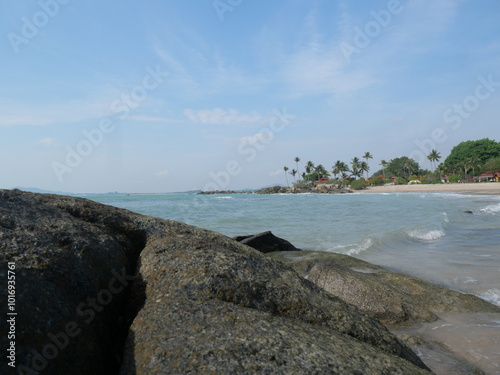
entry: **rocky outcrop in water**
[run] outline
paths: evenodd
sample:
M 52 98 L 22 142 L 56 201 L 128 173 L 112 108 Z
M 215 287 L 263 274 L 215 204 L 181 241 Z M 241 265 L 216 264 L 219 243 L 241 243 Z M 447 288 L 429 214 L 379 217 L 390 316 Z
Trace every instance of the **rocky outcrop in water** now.
M 78 198 L 0 190 L 0 255 L 2 263 L 16 262 L 16 290 L 15 363 L 24 373 L 71 374 L 119 374 L 201 373 L 232 374 L 236 373 L 427 374 L 426 366 L 408 347 L 402 344 L 378 321 L 298 275 L 293 269 L 223 235 L 175 222 L 148 217 Z M 0 299 L 7 300 L 7 292 L 4 281 L 0 290 Z M 8 347 L 6 335 L 0 337 L 1 348 Z M 1 280 L 6 280 L 6 268 L 1 268 Z M 9 368 L 2 355 L 2 371 Z
M 301 251 L 297 248 L 288 241 L 284 239 L 277 237 L 270 231 L 258 233 L 259 234 L 232 237 L 237 241 L 241 243 L 251 247 L 257 250 L 262 253 L 268 253 L 278 251 Z
M 341 187 L 334 184 L 318 184 L 303 188 L 297 187 L 284 187 L 277 185 L 265 188 L 255 191 L 256 194 L 291 194 L 310 193 L 333 194 L 339 194 L 352 193 L 353 191 L 347 188 Z
M 399 325 L 407 325 L 419 322 L 428 322 L 437 320 L 439 313 L 453 313 L 500 312 L 499 308 L 475 296 L 458 292 L 403 274 L 389 271 L 383 268 L 361 260 L 346 255 L 321 252 L 304 251 L 299 253 L 274 253 L 269 255 L 283 261 L 293 267 L 301 275 L 330 293 L 352 304 L 390 326 Z

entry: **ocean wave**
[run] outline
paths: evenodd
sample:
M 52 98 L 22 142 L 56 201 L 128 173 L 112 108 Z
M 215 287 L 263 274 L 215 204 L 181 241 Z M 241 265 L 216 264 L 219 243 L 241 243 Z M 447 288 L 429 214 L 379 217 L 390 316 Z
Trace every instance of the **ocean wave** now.
M 223 196 L 219 197 L 215 197 L 215 199 L 234 199 L 233 197 L 227 196 Z
M 495 214 L 500 213 L 500 204 L 493 204 L 495 205 L 490 205 L 485 207 L 480 210 L 482 212 L 490 213 L 491 214 Z
M 443 222 L 447 224 L 448 223 L 450 222 L 449 218 L 446 212 L 444 212 L 442 213 L 443 217 Z
M 422 241 L 432 241 L 436 240 L 445 236 L 445 232 L 441 230 L 436 230 L 426 231 L 428 232 L 421 230 L 411 230 L 413 231 L 408 231 L 407 234 L 412 238 Z
M 338 245 L 328 249 L 328 251 L 338 253 L 340 253 L 352 256 L 360 253 L 367 250 L 371 247 L 373 246 L 374 242 L 370 237 L 359 242 L 345 245 Z
M 495 305 L 500 306 L 500 289 L 490 289 L 482 293 L 478 294 L 478 298 L 479 297 Z

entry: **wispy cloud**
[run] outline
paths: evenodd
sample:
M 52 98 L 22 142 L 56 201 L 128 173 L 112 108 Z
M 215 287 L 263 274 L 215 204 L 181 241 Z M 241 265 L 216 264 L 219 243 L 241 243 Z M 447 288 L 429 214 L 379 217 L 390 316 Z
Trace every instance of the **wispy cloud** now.
M 282 174 L 284 171 L 281 169 L 279 170 L 274 171 L 269 174 L 271 176 L 276 176 Z
M 160 177 L 165 177 L 169 175 L 169 171 L 167 170 L 162 170 L 160 171 L 156 173 L 155 172 L 155 176 Z
M 11 115 L 6 115 L 0 116 L 0 126 L 12 126 L 25 125 L 42 126 L 47 125 L 53 122 L 53 119 L 44 116 L 28 115 L 13 114 Z
M 38 140 L 34 143 L 45 147 L 53 147 L 57 146 L 57 141 L 53 138 L 44 138 L 42 139 Z
M 214 125 L 235 125 L 247 123 L 251 124 L 261 122 L 264 118 L 256 113 L 246 114 L 242 113 L 235 109 L 230 109 L 226 110 L 219 108 L 208 110 L 201 110 L 185 109 L 184 112 L 185 116 L 191 121 L 195 123 Z
M 126 118 L 131 121 L 144 122 L 149 122 L 170 123 L 177 123 L 180 121 L 178 120 L 161 117 L 149 116 L 130 116 Z

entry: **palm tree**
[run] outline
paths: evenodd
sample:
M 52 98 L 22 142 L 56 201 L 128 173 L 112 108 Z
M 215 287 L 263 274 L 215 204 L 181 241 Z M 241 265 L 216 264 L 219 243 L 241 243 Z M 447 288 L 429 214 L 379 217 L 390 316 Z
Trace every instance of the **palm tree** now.
M 412 171 L 412 166 L 411 159 L 405 159 L 402 164 L 402 167 L 405 171 L 406 169 L 407 174 L 406 178 L 408 178 L 410 175 Z
M 365 155 L 364 153 L 363 157 L 366 161 L 367 165 L 368 165 L 368 160 L 371 159 L 373 159 L 373 155 L 369 152 L 365 152 Z M 365 170 L 367 174 L 367 179 L 368 177 L 368 175 L 369 165 L 368 168 L 368 169 Z
M 435 166 L 434 162 L 438 162 L 441 158 L 441 156 L 439 152 L 433 148 L 427 157 L 430 161 L 431 163 L 431 167 L 433 168 L 433 172 L 435 170 Z
M 351 162 L 351 172 L 354 177 L 360 177 L 362 171 L 360 171 L 360 161 L 358 157 L 354 157 Z
M 480 162 L 479 158 L 476 156 L 471 156 L 473 157 L 469 158 L 470 165 L 473 171 L 473 179 L 475 176 L 475 168 L 479 167 L 480 166 L 479 162 Z
M 291 172 L 289 172 L 293 177 L 295 182 L 296 179 L 295 179 L 297 172 L 298 171 L 294 169 L 293 168 Z
M 387 161 L 383 160 L 380 163 L 381 167 L 382 165 L 383 171 L 383 175 L 384 179 L 386 178 L 385 173 L 385 167 L 386 169 L 388 165 L 389 167 L 389 163 Z
M 359 167 L 360 169 L 361 174 L 362 172 L 366 172 L 367 174 L 367 179 L 368 177 L 368 172 L 370 168 L 367 162 L 363 161 L 364 162 L 361 162 Z
M 340 172 L 343 173 L 350 171 L 349 170 L 349 169 L 348 165 L 344 162 L 340 162 L 339 167 Z
M 338 159 L 333 167 L 332 165 L 332 172 L 334 175 L 337 180 L 337 175 L 341 173 L 342 171 L 342 162 L 339 160 Z
M 315 168 L 315 171 L 316 175 L 318 181 L 319 180 L 324 177 L 327 177 L 329 174 L 327 170 L 326 170 L 322 164 L 320 164 Z
M 465 160 L 459 163 L 460 168 L 461 166 L 464 170 L 464 177 L 467 181 L 467 173 L 470 168 L 471 170 L 471 164 L 469 160 Z
M 306 172 L 306 176 L 309 178 L 307 179 L 311 179 L 311 174 L 313 171 L 314 167 L 314 163 L 312 161 L 308 161 L 306 164 L 305 170 Z
M 300 162 L 300 158 L 299 157 L 295 157 L 294 160 L 296 162 L 297 168 L 297 173 L 299 173 L 299 180 L 300 178 L 300 172 L 298 163 Z
M 289 185 L 287 175 L 287 171 L 290 169 L 286 166 L 284 166 L 283 169 L 285 172 L 285 176 L 287 184 L 287 187 L 289 187 Z

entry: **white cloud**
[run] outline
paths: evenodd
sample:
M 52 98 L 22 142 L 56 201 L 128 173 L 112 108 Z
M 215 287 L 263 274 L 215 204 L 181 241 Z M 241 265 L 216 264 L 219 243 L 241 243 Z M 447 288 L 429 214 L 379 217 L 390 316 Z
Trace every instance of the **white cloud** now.
M 158 122 L 169 123 L 173 123 L 180 122 L 177 120 L 160 117 L 150 116 L 130 116 L 126 118 L 131 121 L 146 122 Z
M 160 177 L 165 177 L 169 175 L 169 171 L 167 170 L 162 170 L 160 171 L 156 173 L 155 172 L 155 176 Z
M 274 171 L 269 174 L 271 176 L 276 176 L 281 174 L 285 171 L 282 169 Z
M 234 109 L 225 110 L 218 108 L 208 110 L 201 110 L 185 109 L 184 112 L 185 115 L 191 122 L 214 125 L 233 125 L 245 123 L 253 124 L 263 120 L 262 116 L 255 113 L 247 114 L 242 113 Z
M 266 143 L 270 142 L 273 138 L 273 133 L 270 132 L 266 134 L 262 133 L 257 133 L 253 135 L 249 136 L 241 137 L 239 141 L 240 141 L 241 144 L 252 144 L 260 142 L 261 143 Z
M 49 118 L 41 116 L 13 115 L 8 115 L 6 116 L 0 116 L 0 126 L 10 126 L 27 125 L 42 126 L 50 124 L 53 120 Z
M 44 138 L 39 140 L 38 139 L 35 143 L 38 145 L 39 145 L 47 147 L 53 147 L 57 146 L 57 142 L 55 139 L 51 138 Z

